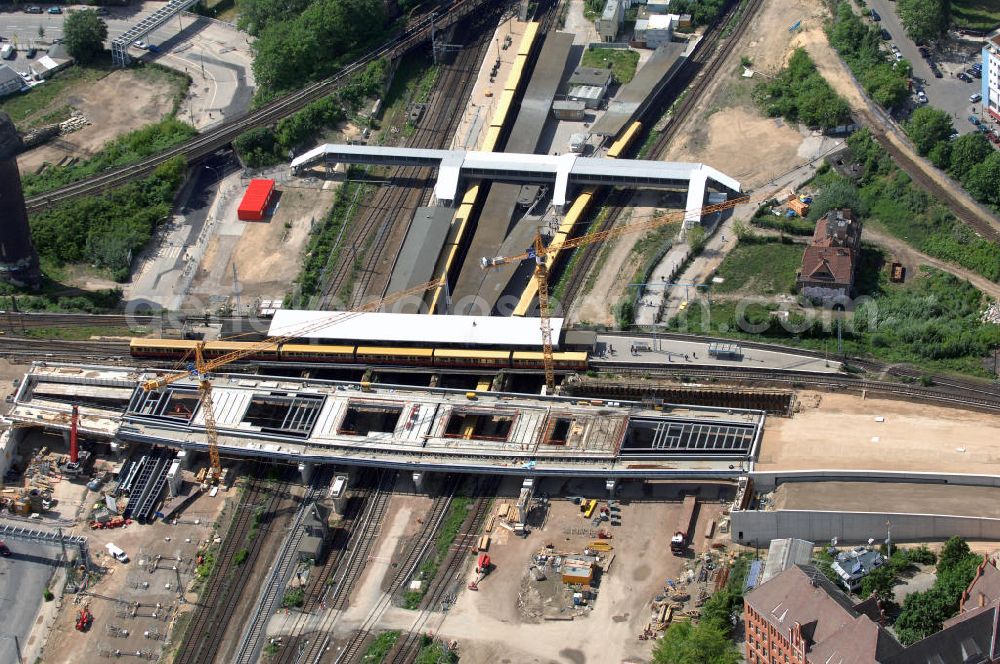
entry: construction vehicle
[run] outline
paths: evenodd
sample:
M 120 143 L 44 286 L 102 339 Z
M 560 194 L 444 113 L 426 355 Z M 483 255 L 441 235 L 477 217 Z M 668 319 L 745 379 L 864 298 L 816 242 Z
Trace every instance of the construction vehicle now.
M 488 554 L 482 553 L 478 556 L 475 570 L 476 578 L 468 584 L 468 590 L 478 591 L 478 585 L 489 573 L 492 567 L 491 559 Z
M 88 631 L 92 625 L 93 621 L 93 614 L 90 612 L 88 607 L 85 607 L 78 612 L 78 616 L 75 627 L 77 631 L 84 632 Z
M 262 351 L 273 349 L 293 339 L 301 337 L 309 333 L 347 320 L 363 313 L 377 311 L 382 307 L 412 295 L 420 295 L 433 288 L 445 286 L 445 281 L 438 279 L 392 294 L 349 311 L 335 313 L 328 317 L 307 324 L 279 336 L 270 337 L 212 359 L 205 359 L 203 352 L 205 341 L 195 345 L 193 361 L 188 363 L 187 370 L 156 377 L 143 383 L 142 388 L 147 392 L 160 389 L 183 379 L 194 378 L 198 381 L 211 466 L 208 479 L 213 484 L 217 484 L 222 476 L 221 460 L 218 445 L 218 436 L 211 393 L 211 374 L 219 368 Z
M 89 452 L 80 452 L 78 436 L 79 407 L 76 405 L 72 405 L 70 425 L 70 453 L 68 458 L 58 465 L 59 471 L 66 476 L 79 476 L 82 472 L 85 463 L 89 457 Z
M 683 555 L 686 551 L 691 539 L 690 537 L 693 527 L 693 520 L 694 514 L 697 504 L 697 498 L 693 495 L 688 495 L 683 500 L 680 514 L 675 531 L 670 543 L 670 549 L 674 555 Z
M 527 260 L 534 260 L 535 266 L 533 277 L 537 283 L 539 314 L 541 325 L 546 392 L 552 394 L 555 388 L 552 340 L 551 317 L 549 302 L 548 273 L 549 267 L 545 257 L 560 251 L 603 242 L 629 234 L 651 230 L 667 224 L 682 221 L 695 215 L 701 216 L 729 209 L 750 201 L 750 196 L 741 196 L 721 203 L 706 206 L 693 210 L 683 210 L 663 215 L 644 222 L 612 228 L 545 245 L 540 228 L 536 233 L 532 247 L 526 252 L 511 256 L 482 257 L 480 261 L 482 269 L 490 269 Z

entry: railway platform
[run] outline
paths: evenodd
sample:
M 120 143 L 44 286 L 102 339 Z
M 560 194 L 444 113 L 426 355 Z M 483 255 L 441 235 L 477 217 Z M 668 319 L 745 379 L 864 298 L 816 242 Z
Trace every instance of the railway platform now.
M 658 337 L 654 335 L 598 334 L 596 350 L 590 359 L 590 364 L 597 369 L 614 365 L 631 364 L 638 368 L 645 366 L 665 366 L 699 368 L 760 369 L 828 374 L 836 374 L 842 372 L 842 364 L 838 361 L 809 355 L 753 348 L 744 348 L 737 340 L 727 344 L 716 342 L 688 341 Z

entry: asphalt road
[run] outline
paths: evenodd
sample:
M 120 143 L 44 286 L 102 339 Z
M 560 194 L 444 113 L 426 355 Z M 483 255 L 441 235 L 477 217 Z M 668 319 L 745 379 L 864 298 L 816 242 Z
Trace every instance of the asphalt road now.
M 0 605 L 4 606 L 3 623 L 0 627 L 0 662 L 18 663 L 18 656 L 15 644 L 15 636 L 22 655 L 26 654 L 28 637 L 43 600 L 42 593 L 54 570 L 59 547 L 19 541 L 8 541 L 8 545 L 12 552 L 11 557 L 0 557 Z
M 868 6 L 875 9 L 882 18 L 878 25 L 889 32 L 892 38 L 887 44 L 895 43 L 905 59 L 911 63 L 914 77 L 922 86 L 931 106 L 946 111 L 952 115 L 955 128 L 961 133 L 968 133 L 976 129 L 966 118 L 971 114 L 978 114 L 981 109 L 981 104 L 970 104 L 969 96 L 980 91 L 980 81 L 975 78 L 971 84 L 956 78 L 957 73 L 969 67 L 981 58 L 977 57 L 966 60 L 964 53 L 955 53 L 943 54 L 932 51 L 932 57 L 938 64 L 945 77 L 939 79 L 935 78 L 927 62 L 920 54 L 916 44 L 908 38 L 896 12 L 896 2 L 889 0 L 868 0 Z
M 194 122 L 200 128 L 249 109 L 254 87 L 251 65 L 252 60 L 246 35 L 228 24 L 185 13 L 148 35 L 145 41 L 159 46 L 163 51 L 157 55 L 135 48 L 130 49 L 131 57 L 147 59 L 191 75 L 201 98 L 195 109 L 205 114 L 204 120 Z M 64 6 L 63 14 L 28 14 L 8 10 L 0 13 L 0 36 L 24 49 L 32 42 L 44 45 L 63 36 L 63 22 L 70 7 Z M 109 8 L 109 15 L 103 17 L 108 26 L 109 41 L 123 33 L 141 18 L 153 12 L 160 3 L 142 3 L 134 6 Z M 17 71 L 26 70 L 31 62 L 20 49 L 16 56 L 9 64 Z M 39 37 L 40 26 L 44 32 L 44 37 Z

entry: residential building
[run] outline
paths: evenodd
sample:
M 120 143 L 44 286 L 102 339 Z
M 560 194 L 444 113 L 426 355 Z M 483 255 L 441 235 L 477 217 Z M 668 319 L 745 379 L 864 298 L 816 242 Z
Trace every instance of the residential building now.
M 646 9 L 649 14 L 667 14 L 669 11 L 670 0 L 647 0 L 646 5 Z
M 26 85 L 21 76 L 12 68 L 8 65 L 4 64 L 0 66 L 0 98 L 14 93 Z
M 744 611 L 746 642 L 745 659 L 751 664 L 972 664 L 1000 664 L 1000 598 L 987 602 L 1000 587 L 996 566 L 982 567 L 967 591 L 961 613 L 945 622 L 942 630 L 905 648 L 882 626 L 883 615 L 874 597 L 856 604 L 813 566 L 796 564 L 747 593 L 744 598 Z
M 863 547 L 859 547 L 851 551 L 838 553 L 832 565 L 833 570 L 838 576 L 842 585 L 848 590 L 855 593 L 860 591 L 863 579 L 873 570 L 885 564 L 886 560 L 878 551 L 869 550 Z
M 45 79 L 57 72 L 70 66 L 74 60 L 67 52 L 62 44 L 56 44 L 51 47 L 46 54 L 42 56 L 31 64 L 30 68 L 33 74 L 38 78 Z
M 997 567 L 997 560 L 986 559 L 979 567 L 974 578 L 963 595 L 960 604 L 960 613 L 989 605 L 1000 601 L 1000 571 Z
M 804 251 L 801 268 L 796 280 L 798 289 L 802 294 L 815 300 L 826 301 L 853 295 L 856 273 L 859 262 L 861 243 L 861 224 L 849 209 L 837 209 L 829 212 L 818 221 L 811 243 Z
M 838 662 L 843 664 L 877 662 L 903 650 L 884 628 L 870 618 L 867 611 L 861 611 L 869 602 L 855 603 L 817 569 L 809 565 L 795 565 L 746 594 L 744 600 L 746 646 L 745 659 L 751 664 L 770 664 L 774 662 L 797 664 Z
M 601 16 L 595 23 L 597 31 L 601 38 L 602 42 L 609 43 L 617 41 L 619 33 L 623 25 L 625 8 L 623 0 L 607 0 Z
M 996 35 L 985 42 L 982 52 L 982 66 L 981 91 L 983 112 L 989 114 L 995 121 L 1000 121 L 1000 35 Z

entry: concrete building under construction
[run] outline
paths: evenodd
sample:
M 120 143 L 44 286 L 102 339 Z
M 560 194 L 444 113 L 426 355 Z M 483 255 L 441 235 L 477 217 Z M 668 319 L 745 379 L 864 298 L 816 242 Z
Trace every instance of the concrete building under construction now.
M 21 149 L 21 139 L 10 117 L 5 113 L 0 112 L 0 280 L 19 287 L 37 288 L 42 280 L 37 252 L 33 246 L 16 158 Z

